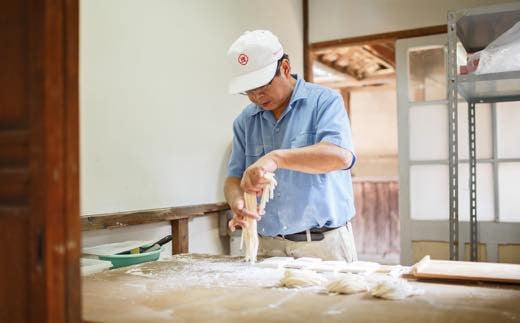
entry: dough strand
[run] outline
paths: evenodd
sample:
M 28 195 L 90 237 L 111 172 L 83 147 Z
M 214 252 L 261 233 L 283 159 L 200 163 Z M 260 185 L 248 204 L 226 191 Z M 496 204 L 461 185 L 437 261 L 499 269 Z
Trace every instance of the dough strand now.
M 246 227 L 242 229 L 242 234 L 240 244 L 240 248 L 241 250 L 245 242 L 245 259 L 253 264 L 256 262 L 259 243 L 257 229 L 257 222 L 255 219 L 247 217 L 246 220 Z M 274 177 L 274 173 L 267 173 L 263 176 L 270 181 L 263 189 L 259 206 L 256 195 L 244 192 L 245 208 L 250 211 L 257 211 L 261 215 L 265 214 L 265 207 L 269 199 L 274 198 L 274 190 L 277 184 L 277 183 Z

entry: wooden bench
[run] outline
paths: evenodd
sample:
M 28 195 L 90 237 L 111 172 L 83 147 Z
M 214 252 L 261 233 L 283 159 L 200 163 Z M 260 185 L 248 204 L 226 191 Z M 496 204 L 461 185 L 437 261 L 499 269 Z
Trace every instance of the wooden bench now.
M 135 225 L 169 221 L 171 225 L 172 234 L 173 238 L 172 243 L 172 254 L 176 254 L 187 253 L 189 249 L 189 239 L 188 222 L 190 218 L 202 216 L 219 216 L 223 221 L 227 217 L 226 213 L 230 210 L 229 205 L 225 202 L 215 203 L 155 209 L 103 214 L 87 215 L 81 217 L 81 231 L 87 231 L 120 228 Z

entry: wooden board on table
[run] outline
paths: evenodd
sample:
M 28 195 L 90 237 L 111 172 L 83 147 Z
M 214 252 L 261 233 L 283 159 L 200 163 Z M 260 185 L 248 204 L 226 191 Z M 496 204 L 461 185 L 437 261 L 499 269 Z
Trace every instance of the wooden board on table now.
M 414 266 L 413 276 L 419 278 L 443 279 L 471 281 L 485 281 L 511 283 L 520 284 L 520 265 L 514 264 L 496 263 L 474 262 L 439 260 L 432 260 L 427 256 Z

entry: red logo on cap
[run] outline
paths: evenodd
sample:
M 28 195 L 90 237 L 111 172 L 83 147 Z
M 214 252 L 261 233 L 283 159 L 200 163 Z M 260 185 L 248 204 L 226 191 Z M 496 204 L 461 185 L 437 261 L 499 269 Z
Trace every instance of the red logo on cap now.
M 248 56 L 244 54 L 240 54 L 238 57 L 238 60 L 239 64 L 244 65 L 246 65 L 248 61 Z

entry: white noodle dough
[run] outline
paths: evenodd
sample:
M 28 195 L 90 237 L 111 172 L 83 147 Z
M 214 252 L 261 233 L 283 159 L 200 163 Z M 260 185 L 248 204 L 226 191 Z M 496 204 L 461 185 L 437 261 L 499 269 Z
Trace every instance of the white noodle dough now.
M 315 272 L 307 270 L 287 270 L 284 275 L 280 281 L 279 285 L 280 287 L 297 288 L 315 286 L 319 286 L 323 285 L 327 283 L 327 279 L 319 274 Z
M 245 253 L 245 259 L 253 264 L 256 262 L 259 243 L 257 231 L 257 221 L 251 218 L 247 218 L 246 221 L 247 224 L 245 228 L 242 228 L 242 233 L 240 245 L 241 250 L 244 243 L 246 248 Z M 277 184 L 273 173 L 267 173 L 263 176 L 271 181 L 270 183 L 264 187 L 259 207 L 256 195 L 244 192 L 245 209 L 252 211 L 257 211 L 261 215 L 265 214 L 264 210 L 268 200 L 274 198 L 274 189 Z
M 421 295 L 425 292 L 420 289 L 416 289 L 410 284 L 406 280 L 398 278 L 400 279 L 387 279 L 377 282 L 373 288 L 371 288 L 370 293 L 372 296 L 386 299 L 395 300 L 399 300 L 404 299 L 410 296 L 417 295 Z
M 327 291 L 331 293 L 346 294 L 352 294 L 356 293 L 365 292 L 368 290 L 368 285 L 365 277 L 358 275 L 349 273 L 341 276 L 327 285 Z

